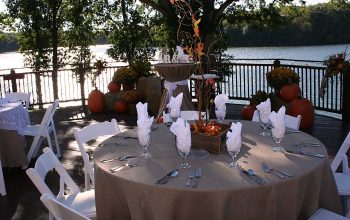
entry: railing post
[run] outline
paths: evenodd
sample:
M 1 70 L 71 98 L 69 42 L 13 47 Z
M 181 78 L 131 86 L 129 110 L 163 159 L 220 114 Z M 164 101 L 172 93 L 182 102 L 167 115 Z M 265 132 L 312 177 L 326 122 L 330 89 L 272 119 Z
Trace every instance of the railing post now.
M 281 65 L 280 60 L 274 60 L 273 64 L 274 68 L 280 67 Z
M 41 80 L 40 76 L 41 72 L 38 71 L 36 72 L 35 73 L 36 90 L 37 96 L 38 97 L 39 109 L 43 109 L 43 104 L 42 93 L 41 84 Z
M 11 81 L 12 87 L 12 92 L 17 92 L 17 86 L 16 79 L 24 79 L 24 75 L 23 73 L 17 74 L 16 74 L 14 69 L 11 69 L 10 74 L 4 76 L 4 80 L 8 80 Z
M 343 87 L 342 108 L 342 119 L 343 123 L 348 123 L 350 120 L 350 74 L 346 74 L 348 73 L 344 74 L 343 75 Z
M 82 64 L 79 64 L 78 69 L 79 81 L 80 85 L 81 95 L 82 106 L 84 107 L 86 106 L 85 101 L 86 101 L 85 94 L 85 88 L 84 90 L 85 81 L 84 72 L 85 72 L 84 68 Z

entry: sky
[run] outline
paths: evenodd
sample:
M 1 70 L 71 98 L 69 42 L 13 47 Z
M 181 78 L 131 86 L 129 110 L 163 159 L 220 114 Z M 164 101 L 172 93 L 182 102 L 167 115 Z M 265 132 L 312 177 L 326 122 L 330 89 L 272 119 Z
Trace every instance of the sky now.
M 328 0 L 305 0 L 305 1 L 307 5 L 311 5 L 319 3 L 324 3 L 330 1 Z M 4 1 L 2 0 L 0 0 L 0 11 L 4 11 L 5 7 Z

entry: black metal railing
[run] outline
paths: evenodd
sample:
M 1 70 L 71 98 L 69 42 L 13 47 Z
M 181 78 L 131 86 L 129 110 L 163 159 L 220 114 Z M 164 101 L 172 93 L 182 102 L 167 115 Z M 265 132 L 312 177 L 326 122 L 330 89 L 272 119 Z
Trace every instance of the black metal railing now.
M 274 66 L 273 62 L 264 60 L 256 60 L 251 59 L 247 60 L 232 60 L 221 64 L 221 69 L 225 69 L 228 74 L 223 77 L 223 81 L 218 82 L 220 88 L 222 93 L 226 93 L 230 99 L 237 100 L 248 100 L 259 90 L 268 92 L 273 92 L 272 88 L 267 85 L 265 74 L 271 70 Z M 324 98 L 320 96 L 319 89 L 322 79 L 325 74 L 325 67 L 320 64 L 316 61 L 303 61 L 298 64 L 281 64 L 281 66 L 286 66 L 292 68 L 300 77 L 300 81 L 299 85 L 302 91 L 302 96 L 312 101 L 316 110 L 317 109 L 330 112 L 341 113 L 342 107 L 342 77 L 340 73 L 338 77 L 330 79 Z M 31 102 L 34 106 L 53 102 L 53 98 L 52 71 L 43 71 L 35 72 L 26 70 L 24 79 L 16 79 L 17 91 L 32 93 Z M 84 92 L 81 91 L 81 86 L 77 69 L 71 68 L 69 69 L 60 69 L 58 72 L 58 93 L 60 102 L 81 101 L 86 99 L 88 94 L 94 89 L 91 85 L 91 77 L 86 77 L 83 86 Z M 114 73 L 122 65 L 111 65 L 106 67 L 102 74 L 97 77 L 96 84 L 98 89 L 105 93 L 108 92 L 107 87 L 112 78 Z M 4 80 L 3 76 L 10 73 L 10 70 L 0 71 L 0 96 L 3 97 L 6 92 L 12 92 L 12 85 L 11 81 Z M 90 72 L 96 70 L 92 68 Z M 193 96 L 194 98 L 194 92 L 191 90 Z M 15 71 L 20 73 L 20 70 Z

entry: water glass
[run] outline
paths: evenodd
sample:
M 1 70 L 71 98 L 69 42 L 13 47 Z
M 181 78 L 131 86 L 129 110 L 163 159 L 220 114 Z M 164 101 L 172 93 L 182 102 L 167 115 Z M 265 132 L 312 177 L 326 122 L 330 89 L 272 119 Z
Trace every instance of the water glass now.
M 171 110 L 170 108 L 170 113 L 169 113 L 171 118 L 173 122 L 176 122 L 177 118 L 179 118 L 181 114 L 181 112 L 180 108 L 172 108 Z
M 282 142 L 284 138 L 284 133 L 282 136 L 278 135 L 276 135 L 277 131 L 274 130 L 276 129 L 272 129 L 272 134 L 273 138 L 276 143 L 276 145 L 272 150 L 275 152 L 284 152 L 285 150 L 281 143 Z
M 260 112 L 259 110 L 259 117 L 261 125 L 263 129 L 263 132 L 259 134 L 262 136 L 269 136 L 270 134 L 268 130 L 269 124 L 268 113 L 264 112 Z
M 226 113 L 226 106 L 215 106 L 215 112 L 217 120 L 221 123 L 225 119 Z
M 232 161 L 225 163 L 228 167 L 235 169 L 238 169 L 239 167 L 239 165 L 236 160 L 237 157 L 240 152 L 240 148 L 238 151 L 229 151 L 228 149 L 228 152 L 232 159 Z
M 180 149 L 178 146 L 179 143 L 178 142 L 176 137 L 176 143 L 177 149 L 179 154 L 182 159 L 182 161 L 179 165 L 179 168 L 190 168 L 191 166 L 191 164 L 187 161 L 187 157 L 188 157 L 190 151 L 187 151 L 185 152 L 181 150 Z
M 149 154 L 150 139 L 150 137 L 147 143 L 146 144 L 142 143 L 141 142 L 139 137 L 139 144 L 142 150 L 143 150 L 143 154 L 141 156 L 145 158 L 150 158 L 152 157 L 150 153 Z

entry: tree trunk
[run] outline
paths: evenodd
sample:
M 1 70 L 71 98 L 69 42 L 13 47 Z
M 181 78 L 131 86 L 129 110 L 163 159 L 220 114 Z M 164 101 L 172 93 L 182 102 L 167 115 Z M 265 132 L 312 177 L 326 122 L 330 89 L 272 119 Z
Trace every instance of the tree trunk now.
M 53 8 L 53 13 L 52 17 L 53 21 L 52 22 L 53 24 L 51 28 L 52 42 L 52 50 L 53 48 L 52 57 L 52 65 L 53 70 L 52 71 L 52 75 L 53 91 L 54 99 L 58 99 L 58 84 L 57 80 L 58 66 L 58 30 L 57 15 L 59 7 L 58 3 L 54 3 L 56 4 Z

